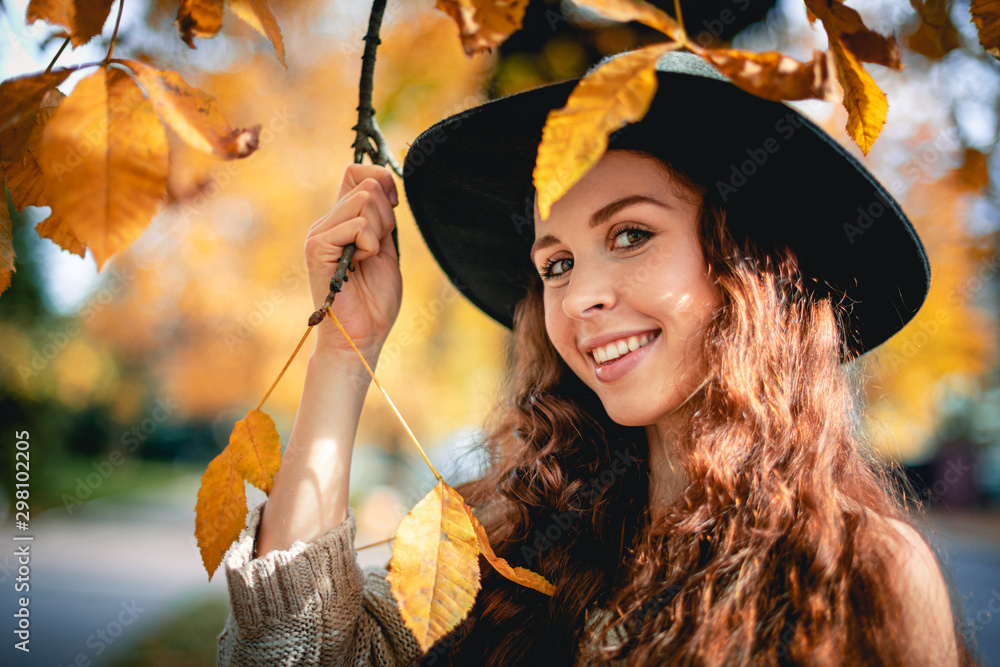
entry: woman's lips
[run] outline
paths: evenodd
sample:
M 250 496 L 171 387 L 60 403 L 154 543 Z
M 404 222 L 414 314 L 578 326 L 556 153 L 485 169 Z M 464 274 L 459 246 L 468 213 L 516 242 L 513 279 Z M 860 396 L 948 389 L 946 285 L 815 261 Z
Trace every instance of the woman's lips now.
M 589 355 L 595 367 L 595 374 L 598 380 L 604 383 L 612 383 L 622 378 L 641 362 L 648 353 L 651 347 L 657 344 L 662 331 L 656 334 L 648 343 L 636 350 L 627 353 L 608 363 L 600 364 L 593 356 Z

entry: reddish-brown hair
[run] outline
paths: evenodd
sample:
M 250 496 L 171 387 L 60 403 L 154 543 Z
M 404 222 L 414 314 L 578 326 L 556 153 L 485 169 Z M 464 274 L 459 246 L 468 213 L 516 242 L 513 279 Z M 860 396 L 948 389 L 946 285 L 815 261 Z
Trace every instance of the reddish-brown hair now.
M 545 665 L 549 667 L 622 658 L 630 665 L 917 665 L 927 657 L 911 655 L 903 633 L 901 601 L 892 592 L 886 536 L 872 515 L 910 522 L 897 469 L 863 443 L 850 368 L 840 363 L 844 342 L 835 316 L 842 305 L 807 284 L 791 251 L 732 236 L 724 209 L 710 191 L 658 159 L 673 181 L 700 197 L 700 234 L 706 262 L 723 301 L 706 330 L 703 347 L 709 377 L 686 407 L 689 416 L 672 447 L 688 481 L 682 493 L 654 519 L 649 512 L 648 444 L 644 428 L 614 424 L 597 398 L 564 363 L 546 335 L 540 283 L 518 303 L 508 363 L 507 398 L 493 413 L 482 444 L 490 464 L 483 477 L 458 488 L 486 527 L 497 555 L 544 574 L 557 588 L 552 598 L 506 580 L 483 561 L 482 589 L 468 619 L 424 656 L 420 665 Z M 579 655 L 585 623 L 595 607 L 615 610 L 598 643 L 603 647 L 624 631 L 625 643 L 587 656 Z M 975 665 L 955 623 L 961 665 Z

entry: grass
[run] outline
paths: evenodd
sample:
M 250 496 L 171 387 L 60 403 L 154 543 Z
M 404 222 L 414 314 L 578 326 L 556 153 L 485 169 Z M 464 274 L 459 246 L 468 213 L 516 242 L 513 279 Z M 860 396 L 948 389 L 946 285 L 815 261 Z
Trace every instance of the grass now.
M 212 597 L 197 600 L 179 608 L 163 621 L 155 631 L 136 643 L 126 655 L 121 656 L 109 663 L 109 667 L 216 667 L 217 636 L 223 629 L 228 613 L 228 599 L 218 597 Z

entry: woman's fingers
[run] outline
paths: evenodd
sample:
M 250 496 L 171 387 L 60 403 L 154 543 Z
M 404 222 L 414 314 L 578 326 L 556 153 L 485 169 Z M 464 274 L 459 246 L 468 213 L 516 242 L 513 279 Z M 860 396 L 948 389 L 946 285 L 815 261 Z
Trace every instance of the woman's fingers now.
M 384 166 L 354 163 L 347 167 L 338 198 L 339 200 L 365 180 L 371 178 L 378 184 L 392 206 L 398 205 L 399 201 L 395 181 L 390 170 Z
M 323 233 L 333 227 L 356 217 L 366 217 L 371 221 L 377 237 L 381 239 L 390 232 L 395 225 L 395 219 L 391 204 L 378 183 L 373 179 L 366 179 L 343 199 L 325 216 L 316 221 L 310 229 L 307 236 Z
M 332 227 L 324 231 L 311 235 L 306 244 L 307 254 L 322 263 L 336 263 L 343 253 L 344 247 L 350 243 L 355 243 L 357 249 L 352 257 L 352 262 L 359 262 L 378 254 L 381 244 L 370 221 L 363 217 L 357 217 Z

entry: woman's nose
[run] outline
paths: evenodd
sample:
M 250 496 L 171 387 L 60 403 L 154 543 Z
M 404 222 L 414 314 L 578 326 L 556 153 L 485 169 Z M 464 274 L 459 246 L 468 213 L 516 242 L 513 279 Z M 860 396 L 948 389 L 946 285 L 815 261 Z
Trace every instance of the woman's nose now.
M 575 319 L 584 319 L 605 313 L 613 307 L 617 298 L 612 282 L 607 274 L 600 270 L 581 270 L 576 265 L 565 291 L 562 306 L 565 314 L 569 317 Z

